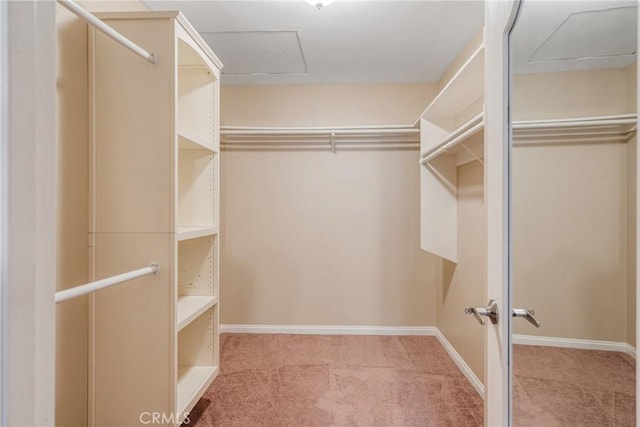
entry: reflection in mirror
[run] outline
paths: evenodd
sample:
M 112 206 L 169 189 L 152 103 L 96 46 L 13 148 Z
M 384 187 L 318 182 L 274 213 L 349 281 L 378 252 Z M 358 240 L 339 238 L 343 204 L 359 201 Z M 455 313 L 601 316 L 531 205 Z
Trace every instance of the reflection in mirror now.
M 513 425 L 534 426 L 574 425 L 635 426 L 636 229 L 636 79 L 637 17 L 636 2 L 588 1 L 536 1 L 524 0 L 510 38 L 512 69 L 511 104 L 512 130 L 512 196 L 511 200 L 512 290 L 514 309 L 534 309 L 539 328 L 525 318 L 515 318 L 513 324 Z

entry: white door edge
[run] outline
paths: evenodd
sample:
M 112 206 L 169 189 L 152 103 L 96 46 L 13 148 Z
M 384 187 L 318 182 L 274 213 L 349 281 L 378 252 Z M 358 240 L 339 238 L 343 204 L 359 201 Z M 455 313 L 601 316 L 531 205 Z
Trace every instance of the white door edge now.
M 514 22 L 519 4 L 518 0 L 490 0 L 485 2 L 485 109 L 485 203 L 487 227 L 487 247 L 486 300 L 494 299 L 497 303 L 500 314 L 497 325 L 487 323 L 485 339 L 485 426 L 506 426 L 511 424 L 510 383 L 510 336 L 511 320 L 510 316 L 509 271 L 508 259 L 509 253 L 508 231 L 509 207 L 509 125 L 508 98 L 509 94 L 508 43 L 508 36 Z

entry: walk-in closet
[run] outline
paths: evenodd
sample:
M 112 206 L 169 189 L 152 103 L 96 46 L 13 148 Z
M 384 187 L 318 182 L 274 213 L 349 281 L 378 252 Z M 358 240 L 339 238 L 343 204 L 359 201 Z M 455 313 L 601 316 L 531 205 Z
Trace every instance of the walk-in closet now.
M 328 427 L 333 426 L 636 426 L 638 402 L 636 362 L 638 249 L 637 51 L 639 10 L 637 1 L 471 1 L 268 0 L 262 1 L 82 0 L 0 2 L 0 144 L 0 262 L 0 424 L 10 426 Z

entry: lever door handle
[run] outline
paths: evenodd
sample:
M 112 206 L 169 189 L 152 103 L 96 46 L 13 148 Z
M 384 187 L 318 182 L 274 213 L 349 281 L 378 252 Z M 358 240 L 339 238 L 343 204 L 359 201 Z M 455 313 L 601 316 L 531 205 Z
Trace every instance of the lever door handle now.
M 530 309 L 518 309 L 514 308 L 513 310 L 512 308 L 512 316 L 515 317 L 521 317 L 528 321 L 536 327 L 539 328 L 540 326 L 540 322 L 534 317 L 535 315 L 535 311 Z
M 485 325 L 486 321 L 483 317 L 487 317 L 491 320 L 492 324 L 497 324 L 498 320 L 498 308 L 496 300 L 490 300 L 487 307 L 468 307 L 464 309 L 466 314 L 472 314 L 481 325 Z

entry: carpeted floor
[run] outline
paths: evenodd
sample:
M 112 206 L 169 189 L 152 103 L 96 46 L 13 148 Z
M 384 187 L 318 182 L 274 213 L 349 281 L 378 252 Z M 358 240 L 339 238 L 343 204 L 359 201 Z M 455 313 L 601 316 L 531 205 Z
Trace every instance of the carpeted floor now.
M 402 336 L 346 336 L 222 334 L 221 339 L 221 372 L 191 413 L 189 427 L 237 427 L 418 426 L 481 426 L 483 422 L 483 402 L 434 337 Z M 635 360 L 622 353 L 530 346 L 514 346 L 514 425 L 532 427 L 575 426 L 635 426 Z
M 572 426 L 605 426 L 628 427 L 636 426 L 635 417 L 635 360 L 624 353 L 547 347 L 515 345 L 514 350 L 514 384 L 513 417 L 515 426 L 539 427 Z
M 483 402 L 434 337 L 398 336 L 339 336 L 222 334 L 221 339 L 221 372 L 191 413 L 189 426 L 253 427 L 352 426 L 481 426 L 483 422 Z

